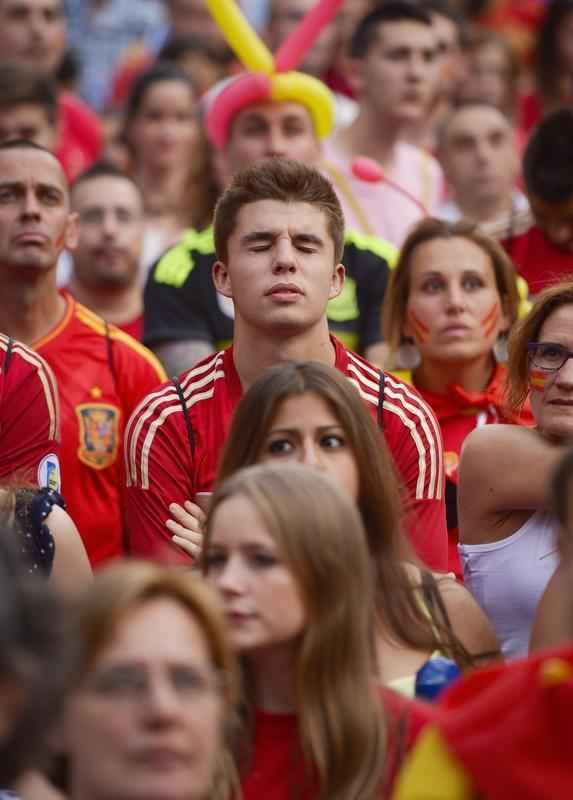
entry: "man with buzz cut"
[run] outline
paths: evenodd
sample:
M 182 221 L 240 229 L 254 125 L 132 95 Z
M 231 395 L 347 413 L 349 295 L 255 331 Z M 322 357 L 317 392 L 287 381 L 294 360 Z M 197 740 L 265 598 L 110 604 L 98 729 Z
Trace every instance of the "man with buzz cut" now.
M 415 391 L 346 348 L 328 329 L 327 304 L 342 294 L 346 271 L 341 262 L 344 240 L 344 220 L 339 201 L 330 182 L 318 170 L 285 158 L 272 158 L 237 173 L 217 204 L 213 225 L 217 255 L 212 279 L 218 292 L 234 304 L 235 318 L 233 346 L 212 355 L 147 396 L 140 404 L 127 425 L 125 440 L 129 542 L 133 555 L 169 562 L 189 562 L 189 557 L 173 543 L 166 522 L 170 504 L 196 499 L 197 493 L 212 491 L 218 461 L 239 398 L 268 367 L 287 361 L 317 361 L 337 368 L 352 381 L 372 414 L 381 425 L 408 498 L 409 533 L 420 558 L 434 569 L 447 568 L 447 537 L 445 525 L 442 443 L 439 428 L 431 411 Z
M 49 150 L 26 140 L 15 140 L 0 145 L 0 331 L 28 345 L 48 363 L 56 377 L 61 417 L 62 492 L 71 515 L 79 529 L 92 566 L 123 554 L 125 534 L 121 441 L 126 421 L 142 397 L 165 378 L 164 372 L 154 356 L 136 341 L 75 301 L 69 293 L 58 291 L 56 284 L 56 265 L 63 248 L 74 250 L 78 235 L 78 215 L 71 211 L 68 187 L 61 164 Z

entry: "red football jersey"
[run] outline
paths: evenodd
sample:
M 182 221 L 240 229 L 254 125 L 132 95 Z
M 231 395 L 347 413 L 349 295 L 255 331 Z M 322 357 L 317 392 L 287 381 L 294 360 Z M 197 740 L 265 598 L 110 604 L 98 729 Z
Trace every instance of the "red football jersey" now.
M 0 333 L 0 479 L 7 482 L 11 480 L 33 483 L 59 490 L 60 480 L 59 454 L 60 450 L 60 428 L 59 405 L 56 382 L 53 374 L 47 363 L 32 350 Z
M 125 425 L 135 407 L 146 394 L 165 379 L 165 373 L 156 358 L 143 346 L 78 303 L 68 293 L 62 292 L 67 304 L 64 318 L 48 335 L 34 344 L 34 349 L 41 353 L 52 368 L 57 378 L 62 419 L 62 493 L 66 500 L 69 513 L 77 524 L 92 564 L 96 565 L 124 552 L 124 482 L 121 446 Z
M 181 503 L 201 492 L 212 491 L 219 459 L 230 425 L 233 412 L 242 395 L 242 387 L 234 365 L 232 347 L 205 359 L 179 377 L 188 412 L 189 431 L 176 389 L 171 381 L 144 399 L 129 422 L 126 430 L 125 449 L 128 492 L 127 502 L 130 549 L 134 555 L 170 562 L 186 561 L 189 557 L 171 543 L 171 536 L 164 524 L 169 517 L 168 506 L 171 502 Z M 384 435 L 412 504 L 411 537 L 418 554 L 432 569 L 445 570 L 447 566 L 447 536 L 445 518 L 443 460 L 441 435 L 438 424 L 432 412 L 414 389 L 386 372 L 382 418 Z M 336 365 L 355 385 L 374 417 L 378 417 L 380 371 L 360 357 L 347 350 L 333 337 L 336 353 Z
M 534 224 L 524 233 L 502 241 L 503 246 L 513 261 L 518 272 L 527 282 L 532 295 L 536 295 L 543 289 L 571 276 L 573 272 L 573 253 L 557 247 L 550 242 L 542 230 Z

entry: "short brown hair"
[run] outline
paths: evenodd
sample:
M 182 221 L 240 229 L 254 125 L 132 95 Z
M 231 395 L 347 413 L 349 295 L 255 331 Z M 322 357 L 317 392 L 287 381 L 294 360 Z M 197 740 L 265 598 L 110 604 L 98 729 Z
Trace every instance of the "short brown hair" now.
M 529 392 L 529 364 L 528 343 L 538 341 L 541 328 L 547 319 L 560 308 L 573 303 L 573 277 L 547 288 L 538 295 L 528 315 L 517 323 L 513 330 L 508 343 L 509 356 L 508 365 L 508 378 L 509 388 L 508 403 L 513 410 L 519 409 L 525 401 Z
M 504 309 L 512 324 L 517 318 L 519 300 L 516 281 L 517 276 L 513 264 L 497 241 L 481 231 L 475 224 L 463 221 L 454 223 L 432 218 L 427 218 L 418 223 L 413 229 L 404 243 L 398 262 L 391 275 L 383 306 L 383 323 L 384 335 L 392 350 L 397 349 L 402 341 L 408 299 L 410 288 L 410 273 L 412 257 L 417 248 L 425 243 L 438 239 L 462 238 L 474 243 L 489 256 L 494 270 L 496 284 Z
M 58 114 L 57 87 L 55 81 L 48 76 L 33 69 L 18 64 L 0 64 L 0 112 L 15 107 L 25 105 L 37 106 L 43 110 L 50 125 L 55 126 L 57 122 Z
M 331 184 L 318 170 L 295 161 L 281 157 L 267 159 L 236 174 L 231 183 L 216 204 L 214 219 L 214 236 L 217 258 L 226 263 L 228 258 L 228 241 L 236 226 L 239 212 L 243 206 L 262 200 L 274 200 L 285 203 L 292 202 L 308 203 L 317 207 L 326 215 L 328 231 L 333 241 L 335 264 L 341 261 L 344 244 L 344 218 L 340 203 Z

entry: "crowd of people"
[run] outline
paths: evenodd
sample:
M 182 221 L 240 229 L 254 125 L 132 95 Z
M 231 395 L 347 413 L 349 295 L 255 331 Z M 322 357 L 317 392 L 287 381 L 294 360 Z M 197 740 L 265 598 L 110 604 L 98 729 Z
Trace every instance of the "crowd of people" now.
M 569 491 L 573 479 L 573 1 L 551 0 L 0 0 L 0 797 L 27 800 L 479 800 L 569 800 L 573 795 L 573 604 L 573 514 Z

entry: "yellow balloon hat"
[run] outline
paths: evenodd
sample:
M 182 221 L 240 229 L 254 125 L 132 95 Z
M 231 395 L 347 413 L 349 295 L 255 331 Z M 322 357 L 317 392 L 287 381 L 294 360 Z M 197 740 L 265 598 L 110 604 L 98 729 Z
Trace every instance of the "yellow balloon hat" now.
M 334 103 L 332 94 L 325 84 L 316 78 L 294 70 L 326 24 L 331 21 L 343 0 L 320 0 L 306 16 L 281 47 L 275 57 L 252 29 L 233 0 L 206 0 L 206 4 L 228 43 L 242 63 L 250 71 L 217 85 L 206 97 L 206 127 L 208 136 L 214 147 L 223 148 L 226 144 L 232 119 L 243 109 L 253 104 L 272 101 L 302 103 L 311 115 L 316 133 L 319 138 L 327 137 L 332 129 L 334 118 Z

